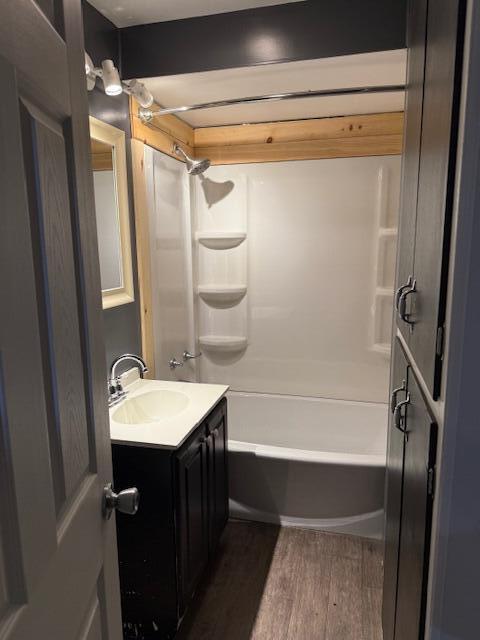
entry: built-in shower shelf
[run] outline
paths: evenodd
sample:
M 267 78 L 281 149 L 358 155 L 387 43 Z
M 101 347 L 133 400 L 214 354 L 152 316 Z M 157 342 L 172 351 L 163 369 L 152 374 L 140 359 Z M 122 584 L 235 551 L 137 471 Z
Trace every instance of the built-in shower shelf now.
M 390 356 L 391 352 L 391 344 L 389 343 L 374 343 L 372 347 L 372 351 L 388 356 Z
M 199 295 L 203 301 L 213 307 L 222 308 L 226 308 L 231 307 L 239 303 L 245 295 L 247 291 L 247 285 L 199 285 L 197 289 Z
M 375 295 L 376 297 L 385 298 L 392 298 L 394 294 L 394 290 L 386 287 L 376 287 L 375 291 Z
M 242 351 L 247 347 L 248 341 L 246 337 L 234 336 L 216 336 L 213 335 L 209 336 L 199 336 L 199 345 L 206 350 L 218 352 L 228 353 Z
M 388 238 L 396 238 L 398 233 L 397 228 L 393 227 L 380 227 L 378 233 L 379 237 Z
M 210 231 L 208 232 L 197 232 L 196 237 L 197 241 L 204 246 L 210 249 L 217 250 L 225 250 L 234 248 L 240 245 L 246 238 L 246 233 L 238 231 L 226 232 L 216 231 Z

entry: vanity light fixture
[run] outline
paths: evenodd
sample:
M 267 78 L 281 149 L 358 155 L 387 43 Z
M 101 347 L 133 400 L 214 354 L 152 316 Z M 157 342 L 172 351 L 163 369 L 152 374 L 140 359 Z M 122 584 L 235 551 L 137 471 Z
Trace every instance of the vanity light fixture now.
M 118 71 L 114 64 L 112 60 L 107 59 L 102 61 L 102 79 L 104 87 L 105 93 L 110 96 L 115 96 L 119 95 L 123 92 L 122 85 Z
M 135 79 L 123 82 L 120 78 L 119 73 L 112 60 L 108 59 L 103 60 L 100 67 L 96 67 L 87 52 L 85 52 L 85 70 L 87 82 L 87 89 L 90 91 L 94 89 L 97 77 L 102 79 L 105 93 L 110 96 L 116 96 L 125 93 L 134 97 L 139 103 L 141 107 L 147 109 L 153 105 L 154 99 L 144 84 Z
M 152 95 L 145 86 L 144 84 L 135 79 L 123 83 L 123 90 L 131 95 L 135 98 L 142 108 L 146 108 L 147 109 L 153 105 L 154 99 Z

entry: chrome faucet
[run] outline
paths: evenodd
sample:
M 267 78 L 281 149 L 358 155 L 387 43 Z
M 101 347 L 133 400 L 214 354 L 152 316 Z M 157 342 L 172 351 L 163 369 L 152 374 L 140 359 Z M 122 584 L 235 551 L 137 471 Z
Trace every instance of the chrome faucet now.
M 120 378 L 121 377 L 116 374 L 117 366 L 123 362 L 131 360 L 138 366 L 140 378 L 144 378 L 144 374 L 148 371 L 145 361 L 140 356 L 133 354 L 124 354 L 114 359 L 110 368 L 108 383 L 109 406 L 115 404 L 125 397 L 126 393 L 123 389 Z

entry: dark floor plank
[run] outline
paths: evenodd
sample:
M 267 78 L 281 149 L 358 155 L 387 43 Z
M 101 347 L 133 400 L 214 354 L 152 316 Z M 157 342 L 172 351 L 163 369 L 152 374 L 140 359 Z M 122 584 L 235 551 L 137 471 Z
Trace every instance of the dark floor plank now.
M 378 544 L 354 537 L 250 522 L 232 521 L 226 528 L 217 556 L 200 587 L 181 627 L 177 640 L 381 640 L 381 589 L 375 586 L 380 579 L 381 557 Z
M 300 567 L 300 548 L 301 530 L 290 528 L 282 528 L 278 538 L 263 596 L 257 617 L 255 626 L 251 637 L 255 640 L 286 640 L 288 632 L 288 628 L 294 602 L 294 595 Z
M 300 531 L 298 551 L 300 559 L 294 594 L 293 603 L 287 636 L 288 640 L 324 640 L 326 626 L 332 563 L 332 556 L 322 554 L 322 534 L 315 531 Z
M 311 533 L 319 536 L 320 552 L 323 555 L 331 555 L 344 557 L 361 560 L 362 556 L 362 539 L 355 536 L 315 531 Z
M 382 589 L 378 588 L 372 588 L 362 587 L 362 618 L 363 640 L 383 640 L 381 615 L 382 605 Z
M 382 588 L 383 584 L 383 542 L 372 540 L 363 540 L 362 561 L 362 583 L 365 587 L 378 588 Z
M 362 564 L 360 559 L 354 559 L 346 557 L 334 556 L 332 560 L 332 568 L 329 599 L 325 640 L 359 640 L 362 636 L 362 588 L 361 584 L 362 570 Z
M 234 522 L 229 524 L 222 539 L 217 558 L 195 596 L 195 602 L 187 614 L 181 626 L 179 640 L 245 640 L 250 638 L 262 597 L 279 531 L 276 526 L 244 522 Z

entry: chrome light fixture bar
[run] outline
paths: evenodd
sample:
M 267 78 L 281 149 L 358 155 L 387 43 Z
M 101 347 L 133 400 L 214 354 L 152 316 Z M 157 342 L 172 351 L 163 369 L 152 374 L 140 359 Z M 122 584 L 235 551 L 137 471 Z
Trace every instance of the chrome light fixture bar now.
M 399 85 L 369 86 L 319 90 L 309 90 L 247 97 L 243 98 L 236 98 L 184 106 L 168 108 L 164 108 L 154 111 L 143 107 L 139 109 L 139 116 L 142 121 L 146 123 L 151 122 L 154 117 L 171 114 L 176 114 L 190 111 L 229 106 L 239 104 L 251 104 L 263 102 L 310 98 L 317 97 L 329 97 L 336 96 L 387 93 L 397 92 L 405 90 L 405 84 Z

